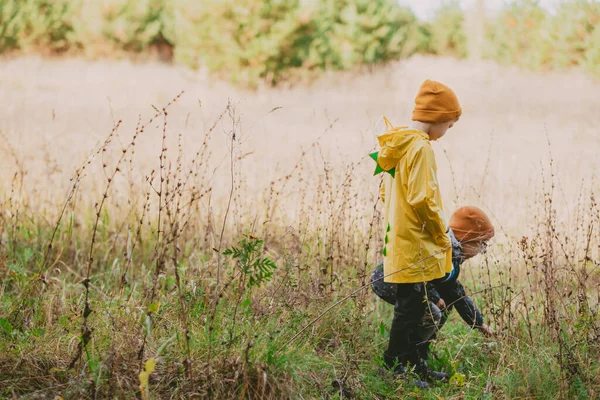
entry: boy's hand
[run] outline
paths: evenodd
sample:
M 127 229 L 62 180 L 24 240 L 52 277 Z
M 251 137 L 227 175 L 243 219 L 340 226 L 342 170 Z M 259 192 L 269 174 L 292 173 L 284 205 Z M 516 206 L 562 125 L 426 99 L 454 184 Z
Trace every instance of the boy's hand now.
M 490 327 L 485 324 L 477 328 L 482 333 L 487 337 L 491 337 L 491 336 L 495 335 L 495 333 Z
M 444 300 L 441 297 L 436 304 L 437 307 L 441 310 L 446 308 L 446 304 Z

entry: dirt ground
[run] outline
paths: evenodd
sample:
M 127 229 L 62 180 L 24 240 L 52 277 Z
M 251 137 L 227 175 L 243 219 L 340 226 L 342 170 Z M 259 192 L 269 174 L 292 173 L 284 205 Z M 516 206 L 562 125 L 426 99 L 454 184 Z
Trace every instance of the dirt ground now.
M 291 88 L 261 89 L 255 92 L 237 89 L 223 82 L 213 81 L 204 73 L 164 64 L 133 64 L 127 61 L 50 60 L 37 58 L 4 59 L 0 61 L 0 130 L 6 143 L 0 144 L 0 166 L 6 195 L 16 167 L 15 156 L 27 173 L 25 192 L 63 198 L 72 172 L 108 133 L 117 120 L 123 120 L 119 140 L 126 144 L 134 131 L 139 115 L 144 120 L 154 114 L 153 106 L 160 108 L 184 89 L 184 95 L 170 110 L 168 124 L 171 145 L 176 147 L 178 133 L 188 157 L 195 152 L 205 133 L 230 100 L 239 118 L 238 137 L 243 140 L 241 166 L 246 186 L 255 194 L 266 188 L 272 178 L 289 172 L 300 157 L 301 152 L 319 138 L 319 154 L 311 159 L 316 177 L 324 167 L 335 169 L 358 163 L 352 174 L 371 192 L 376 188 L 372 162 L 365 157 L 375 146 L 374 126 L 382 114 L 398 125 L 409 123 L 414 97 L 421 82 L 427 78 L 443 81 L 456 91 L 464 110 L 462 120 L 435 146 L 446 209 L 465 204 L 477 205 L 489 211 L 498 225 L 515 237 L 525 234 L 533 221 L 532 215 L 539 209 L 544 175 L 548 189 L 552 170 L 557 185 L 555 190 L 560 219 L 572 224 L 582 189 L 600 188 L 594 177 L 599 165 L 600 133 L 600 83 L 578 72 L 535 74 L 484 62 L 473 62 L 441 58 L 415 57 L 370 72 L 329 74 L 313 84 Z M 219 171 L 213 180 L 216 188 L 225 180 L 228 149 L 227 132 L 232 122 L 227 119 L 215 131 L 211 140 L 211 161 Z M 147 131 L 136 152 L 142 161 L 157 165 L 163 121 L 158 121 Z

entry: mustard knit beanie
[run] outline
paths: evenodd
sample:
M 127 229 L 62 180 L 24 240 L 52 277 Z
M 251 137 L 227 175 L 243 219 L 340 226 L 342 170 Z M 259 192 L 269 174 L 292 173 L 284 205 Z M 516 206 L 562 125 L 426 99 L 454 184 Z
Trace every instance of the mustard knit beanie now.
M 462 110 L 455 93 L 448 87 L 441 83 L 427 79 L 421 86 L 415 100 L 415 106 L 412 117 L 412 121 L 417 121 L 429 123 L 441 123 L 453 120 L 457 118 L 462 114 Z

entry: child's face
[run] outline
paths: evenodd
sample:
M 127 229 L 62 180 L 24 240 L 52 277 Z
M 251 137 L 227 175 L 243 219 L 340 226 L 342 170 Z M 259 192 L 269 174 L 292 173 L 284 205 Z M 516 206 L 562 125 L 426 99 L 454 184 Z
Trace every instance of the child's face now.
M 452 128 L 457 121 L 458 123 L 458 118 L 453 120 L 442 123 L 436 124 L 431 126 L 429 133 L 430 140 L 434 141 L 439 139 L 445 135 L 448 129 Z
M 481 253 L 485 253 L 487 248 L 487 241 L 476 240 L 472 241 L 466 242 L 461 243 L 463 256 L 465 259 L 469 259 Z

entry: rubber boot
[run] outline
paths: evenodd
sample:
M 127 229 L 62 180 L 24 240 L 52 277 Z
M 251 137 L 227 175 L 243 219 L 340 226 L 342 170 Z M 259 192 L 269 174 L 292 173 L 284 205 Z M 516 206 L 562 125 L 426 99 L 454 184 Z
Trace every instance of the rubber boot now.
M 409 371 L 407 371 L 406 366 L 402 364 L 398 364 L 395 368 L 393 372 L 393 376 L 401 377 L 404 379 L 410 384 L 420 389 L 426 389 L 430 387 L 430 386 L 426 381 L 414 378 L 409 375 L 411 375 Z
M 419 364 L 416 369 L 417 374 L 419 375 L 421 379 L 433 381 L 446 381 L 449 379 L 449 375 L 444 372 L 436 371 L 430 368 L 425 360 L 420 360 Z
M 385 369 L 381 369 L 380 372 L 383 372 L 384 370 L 391 371 L 394 377 L 400 377 L 408 383 L 420 389 L 426 389 L 430 387 L 428 383 L 422 380 L 411 377 L 411 371 L 408 371 L 405 363 L 396 362 L 393 366 L 388 361 L 385 366 Z

